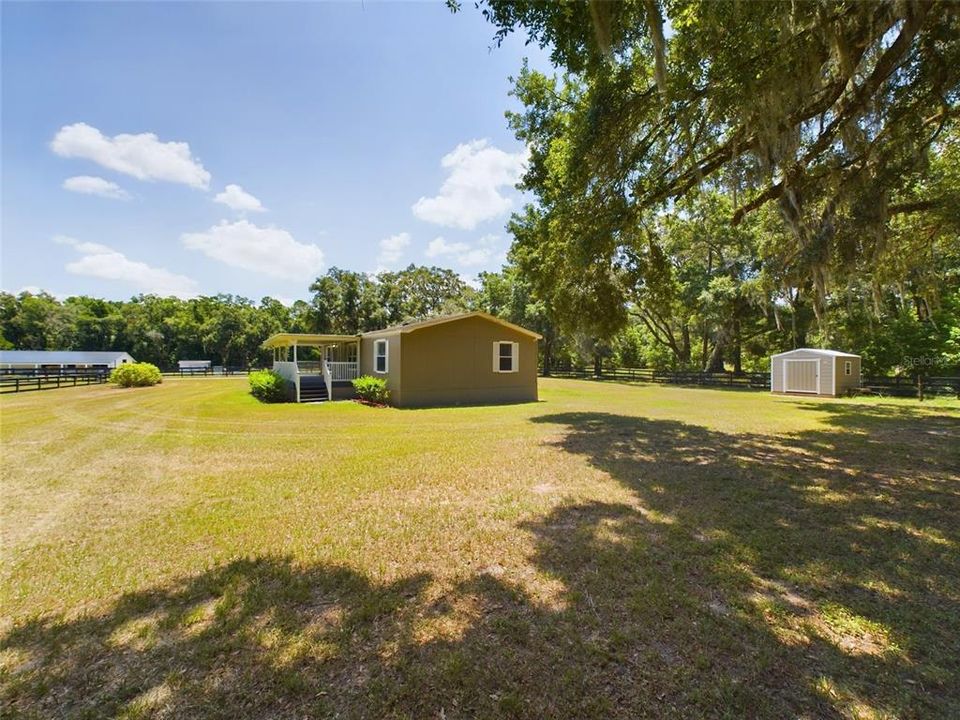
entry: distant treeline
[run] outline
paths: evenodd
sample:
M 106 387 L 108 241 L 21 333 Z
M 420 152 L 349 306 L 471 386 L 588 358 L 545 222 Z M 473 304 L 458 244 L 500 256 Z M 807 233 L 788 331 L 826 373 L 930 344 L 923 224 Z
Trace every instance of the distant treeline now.
M 712 306 L 708 295 L 701 298 L 703 309 L 689 320 L 683 361 L 679 359 L 672 339 L 651 326 L 649 309 L 630 308 L 630 323 L 607 340 L 577 329 L 575 319 L 555 316 L 547 302 L 538 300 L 516 266 L 508 265 L 499 273 L 480 273 L 478 287 L 469 286 L 452 270 L 412 265 L 403 270 L 372 275 L 333 268 L 310 285 L 311 300 L 286 305 L 268 296 L 258 301 L 227 294 L 186 299 L 140 295 L 121 302 L 76 295 L 62 300 L 44 293 L 0 293 L 0 347 L 16 349 L 125 350 L 139 359 L 172 369 L 179 359 L 209 359 L 216 365 L 242 367 L 267 365 L 271 357 L 259 347 L 265 338 L 277 332 L 354 334 L 433 315 L 480 309 L 543 334 L 540 363 L 571 368 L 647 367 L 660 370 L 699 371 L 710 368 L 749 372 L 767 370 L 769 355 L 802 344 L 817 344 L 819 338 L 809 308 L 779 305 L 775 312 L 757 302 L 736 305 L 737 321 L 732 331 L 722 303 Z M 924 314 L 890 296 L 879 320 L 866 313 L 863 305 L 838 302 L 832 311 L 836 320 L 832 345 L 863 355 L 865 374 L 956 375 L 960 358 L 960 296 L 953 291 L 944 293 L 935 312 Z
M 451 270 L 411 266 L 403 271 L 382 273 L 374 278 L 333 268 L 311 286 L 312 302 L 297 301 L 288 306 L 269 296 L 257 302 L 240 296 L 224 294 L 183 299 L 142 294 L 125 301 L 111 301 L 79 295 L 60 300 L 46 293 L 0 293 L 0 346 L 7 349 L 125 350 L 139 360 L 151 362 L 163 368 L 173 368 L 179 359 L 210 359 L 215 365 L 238 366 L 265 365 L 271 356 L 259 347 L 268 336 L 277 332 L 326 332 L 349 333 L 385 327 L 410 318 L 465 309 L 473 295 L 470 288 Z

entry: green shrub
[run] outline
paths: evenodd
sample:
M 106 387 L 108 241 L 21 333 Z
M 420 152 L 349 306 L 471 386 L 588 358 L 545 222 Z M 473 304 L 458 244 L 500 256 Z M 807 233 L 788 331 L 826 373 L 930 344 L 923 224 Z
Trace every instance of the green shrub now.
M 157 366 L 144 362 L 122 364 L 112 371 L 109 378 L 110 382 L 115 383 L 121 387 L 139 387 L 152 386 L 162 382 L 162 376 Z
M 279 374 L 271 370 L 251 371 L 248 376 L 251 394 L 262 402 L 284 402 L 288 400 L 287 381 Z
M 389 400 L 389 392 L 385 379 L 368 376 L 362 376 L 352 381 L 353 386 L 359 398 L 364 401 L 377 404 L 386 404 Z

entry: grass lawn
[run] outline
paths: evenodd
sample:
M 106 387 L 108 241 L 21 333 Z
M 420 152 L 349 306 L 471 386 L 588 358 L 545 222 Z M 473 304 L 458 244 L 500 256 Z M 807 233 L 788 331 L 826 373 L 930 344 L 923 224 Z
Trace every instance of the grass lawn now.
M 746 392 L 544 379 L 539 403 L 501 407 L 413 410 L 374 409 L 351 403 L 262 406 L 246 394 L 246 380 L 192 378 L 143 389 L 81 388 L 0 397 L 3 478 L 0 698 L 6 716 L 43 717 L 691 718 L 960 718 L 960 406 L 955 402 L 796 399 Z

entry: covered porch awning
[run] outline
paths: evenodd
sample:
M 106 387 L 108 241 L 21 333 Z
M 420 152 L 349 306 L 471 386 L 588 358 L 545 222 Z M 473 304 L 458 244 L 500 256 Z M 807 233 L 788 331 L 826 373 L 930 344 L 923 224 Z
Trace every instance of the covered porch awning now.
M 300 395 L 301 377 L 322 375 L 330 390 L 331 383 L 348 382 L 358 377 L 359 371 L 359 357 L 360 335 L 278 333 L 271 336 L 261 344 L 263 348 L 273 351 L 273 369 L 296 384 L 298 399 Z M 298 353 L 298 348 L 317 348 L 319 353 Z
M 288 333 L 276 333 L 262 343 L 262 347 L 267 349 L 278 348 L 286 348 L 299 346 L 304 347 L 320 347 L 328 345 L 352 342 L 355 343 L 359 341 L 359 335 L 312 334 Z

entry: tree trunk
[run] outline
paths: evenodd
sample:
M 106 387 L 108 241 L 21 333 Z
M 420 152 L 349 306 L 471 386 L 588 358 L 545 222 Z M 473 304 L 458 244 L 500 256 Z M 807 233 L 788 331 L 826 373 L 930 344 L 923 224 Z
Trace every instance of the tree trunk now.
M 682 328 L 681 351 L 679 360 L 684 364 L 689 365 L 691 358 L 691 336 L 689 326 L 686 322 Z
M 602 356 L 598 353 L 594 353 L 594 376 L 599 378 L 602 374 Z
M 803 306 L 803 303 L 800 291 L 798 289 L 796 294 L 790 296 L 791 314 L 791 337 L 793 349 L 804 347 L 806 344 L 805 331 L 797 319 Z
M 709 361 L 705 369 L 706 372 L 715 373 L 724 372 L 723 355 L 725 344 L 725 333 L 721 331 L 718 336 Z
M 705 319 L 702 323 L 702 333 L 701 352 L 700 363 L 702 368 L 705 368 L 707 364 L 707 360 L 709 344 L 708 322 Z M 713 252 L 712 248 L 708 248 L 708 259 L 707 276 L 708 278 L 712 276 L 713 261 Z
M 742 363 L 741 332 L 741 327 L 740 320 L 736 319 L 734 326 L 734 341 L 732 350 L 733 352 L 734 373 L 738 375 L 743 374 Z

